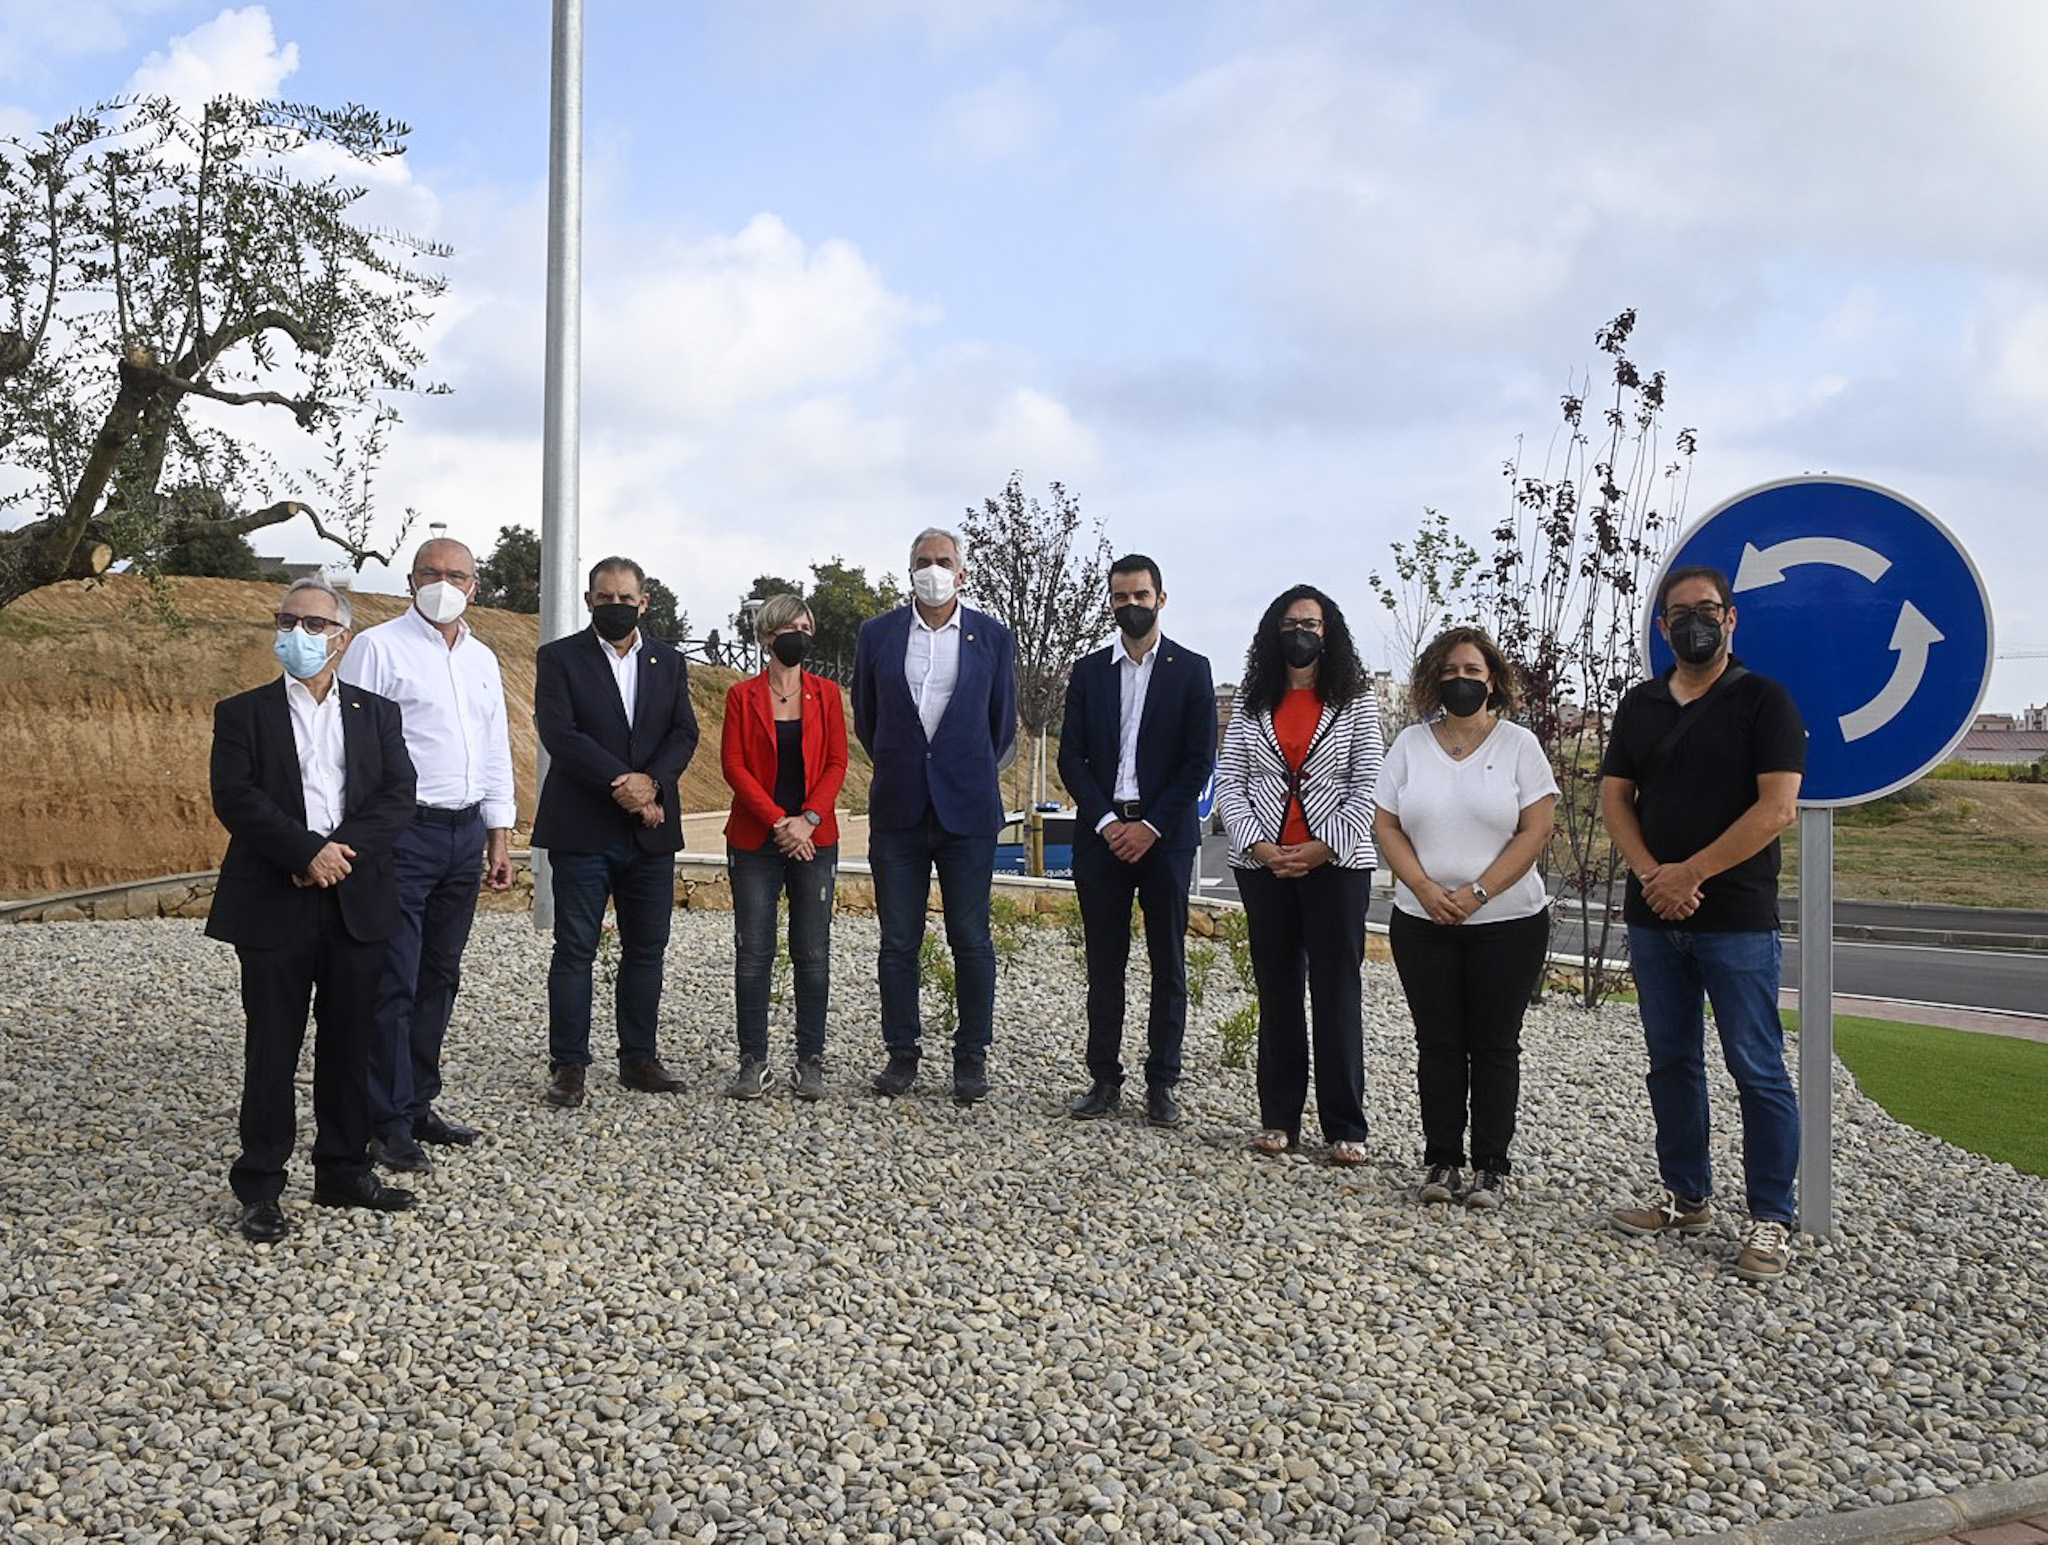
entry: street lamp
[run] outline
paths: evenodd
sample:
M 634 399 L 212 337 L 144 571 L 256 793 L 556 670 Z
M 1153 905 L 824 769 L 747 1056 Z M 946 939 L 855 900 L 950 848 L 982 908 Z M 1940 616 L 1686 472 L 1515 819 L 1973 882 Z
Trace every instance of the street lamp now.
M 751 596 L 742 603 L 742 612 L 747 632 L 747 642 L 751 645 L 757 671 L 765 666 L 756 625 L 758 614 L 765 605 L 767 598 L 759 596 Z

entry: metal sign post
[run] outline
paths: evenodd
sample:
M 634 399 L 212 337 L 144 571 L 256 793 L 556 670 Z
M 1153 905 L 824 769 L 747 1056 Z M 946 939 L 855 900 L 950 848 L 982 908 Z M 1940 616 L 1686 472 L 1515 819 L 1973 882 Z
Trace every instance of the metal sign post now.
M 1832 927 L 1833 899 L 1833 808 L 1808 806 L 1799 811 L 1800 882 L 1798 928 L 1800 942 L 1799 999 L 1800 1024 L 1797 1083 L 1802 1129 L 1798 1176 L 1800 1223 L 1806 1233 L 1824 1236 L 1832 1230 L 1832 1078 L 1834 1047 Z
M 1832 1232 L 1833 807 L 1864 803 L 1912 783 L 1946 758 L 1968 731 L 1989 680 L 1993 654 L 1991 609 L 1981 577 L 1961 544 L 1931 513 L 1889 490 L 1853 479 L 1825 476 L 1786 479 L 1751 490 L 1719 505 L 1683 536 L 1657 577 L 1681 566 L 1710 565 L 1729 575 L 1737 620 L 1733 651 L 1753 668 L 1785 685 L 1808 729 L 1806 766 L 1800 792 L 1800 1036 L 1798 1080 L 1802 1122 L 1798 1222 L 1805 1233 Z M 1649 658 L 1655 670 L 1671 665 L 1670 649 L 1648 625 Z

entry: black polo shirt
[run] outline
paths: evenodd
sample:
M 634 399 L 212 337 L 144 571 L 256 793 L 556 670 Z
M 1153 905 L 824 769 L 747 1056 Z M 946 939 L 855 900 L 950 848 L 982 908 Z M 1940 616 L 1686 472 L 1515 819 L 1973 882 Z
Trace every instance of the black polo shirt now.
M 1778 682 L 1749 671 L 1731 682 L 1725 674 L 1704 696 L 1681 706 L 1671 694 L 1669 672 L 1631 688 L 1617 709 L 1601 773 L 1635 783 L 1635 807 L 1649 851 L 1660 862 L 1682 862 L 1712 843 L 1756 802 L 1760 774 L 1805 771 L 1806 749 L 1804 724 L 1788 691 Z M 1780 843 L 1775 839 L 1756 854 L 1703 883 L 1701 906 L 1688 920 L 1662 919 L 1648 906 L 1633 872 L 1627 878 L 1625 917 L 1628 924 L 1709 931 L 1758 931 L 1778 928 L 1777 879 L 1781 865 Z M 1657 751 L 1677 724 L 1689 717 L 1692 725 L 1657 765 Z

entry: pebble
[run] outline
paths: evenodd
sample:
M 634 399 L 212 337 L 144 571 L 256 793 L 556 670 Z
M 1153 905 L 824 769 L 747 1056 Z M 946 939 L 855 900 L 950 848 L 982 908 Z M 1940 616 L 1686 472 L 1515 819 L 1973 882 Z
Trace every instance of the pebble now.
M 1247 999 L 1226 961 L 1191 1022 L 1180 1130 L 1064 1118 L 1084 1080 L 1082 982 L 1060 933 L 1031 934 L 1002 960 L 990 1102 L 954 1108 L 936 1036 L 916 1092 L 893 1102 L 865 1092 L 879 1058 L 872 922 L 836 919 L 827 1101 L 794 1102 L 787 980 L 772 1012 L 776 1087 L 758 1103 L 722 1097 L 733 1062 L 730 918 L 679 912 L 668 959 L 661 1050 L 687 1092 L 651 1098 L 618 1087 L 603 1042 L 582 1110 L 544 1107 L 546 943 L 520 917 L 479 917 L 447 1051 L 445 1109 L 487 1134 L 419 1178 L 413 1214 L 376 1216 L 309 1206 L 310 1053 L 283 1245 L 247 1246 L 227 1190 L 242 1058 L 235 956 L 181 920 L 0 928 L 7 1196 L 0 1214 L 0 1534 L 10 1539 L 177 1538 L 676 1540 L 1607 1540 L 1728 1530 L 2039 1474 L 2048 1443 L 2047 1185 L 1897 1124 L 1836 1070 L 1836 1238 L 1801 1242 L 1788 1281 L 1762 1288 L 1733 1277 L 1737 1217 L 1686 1240 L 1627 1240 L 1604 1214 L 1655 1187 L 1640 1037 L 1631 1009 L 1546 1002 L 1527 1021 L 1517 1173 L 1507 1207 L 1491 1216 L 1412 1204 L 1419 1160 L 1411 1027 L 1391 968 L 1367 967 L 1369 1166 L 1340 1172 L 1315 1139 L 1277 1161 L 1246 1152 L 1257 1111 L 1252 1072 L 1221 1067 L 1219 1022 Z M 1739 1196 L 1735 1096 L 1714 1066 L 1715 1166 Z M 1125 1055 L 1142 1058 L 1142 982 Z

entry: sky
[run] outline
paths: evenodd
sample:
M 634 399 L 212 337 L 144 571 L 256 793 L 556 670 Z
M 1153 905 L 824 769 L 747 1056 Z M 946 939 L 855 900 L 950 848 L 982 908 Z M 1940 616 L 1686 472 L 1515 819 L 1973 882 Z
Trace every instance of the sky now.
M 1062 481 L 1117 549 L 1151 553 L 1164 571 L 1167 631 L 1236 679 L 1253 624 L 1272 595 L 1307 578 L 1339 600 L 1375 665 L 1390 651 L 1365 577 L 1436 508 L 1479 547 L 1508 506 L 1503 460 L 1551 442 L 1560 394 L 1598 366 L 1593 332 L 1625 307 L 1638 313 L 1632 356 L 1669 376 L 1667 428 L 1698 431 L 1685 517 L 1770 480 L 1823 471 L 1884 484 L 1937 515 L 1970 552 L 1989 589 L 2001 655 L 1986 709 L 2048 703 L 2048 550 L 2038 509 L 2048 447 L 2048 9 L 2030 0 L 1694 0 L 1420 6 L 1388 0 L 599 0 L 585 8 L 581 558 L 626 552 L 676 589 L 698 632 L 724 621 L 757 572 L 798 577 L 835 554 L 877 573 L 904 569 L 910 538 L 1021 479 L 1031 493 Z M 484 552 L 505 524 L 539 527 L 550 23 L 544 0 L 281 0 L 229 8 L 180 0 L 0 0 L 0 133 L 25 134 L 119 92 L 236 93 L 374 106 L 412 126 L 404 163 L 374 178 L 364 217 L 452 245 L 447 291 L 425 343 L 452 395 L 407 402 L 379 487 Z M 305 560 L 322 552 L 298 527 L 261 534 L 259 549 Z

